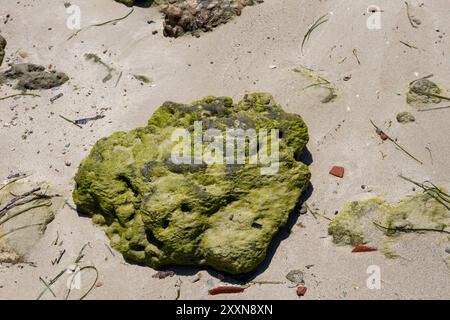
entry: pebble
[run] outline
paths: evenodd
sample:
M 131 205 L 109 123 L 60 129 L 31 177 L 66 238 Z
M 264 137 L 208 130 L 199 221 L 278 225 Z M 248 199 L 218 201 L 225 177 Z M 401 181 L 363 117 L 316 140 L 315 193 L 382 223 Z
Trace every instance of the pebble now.
M 302 216 L 303 215 L 307 213 L 307 209 L 306 206 L 302 206 L 299 212 Z
M 446 253 L 450 254 L 450 247 L 447 247 L 445 250 Z
M 71 166 L 71 162 L 67 160 L 66 159 L 65 164 L 68 168 L 69 167 Z

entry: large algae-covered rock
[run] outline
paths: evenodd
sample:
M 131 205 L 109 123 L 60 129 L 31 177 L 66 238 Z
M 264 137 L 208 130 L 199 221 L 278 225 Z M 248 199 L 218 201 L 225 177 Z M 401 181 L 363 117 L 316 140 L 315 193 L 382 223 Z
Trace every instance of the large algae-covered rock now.
M 144 263 L 155 268 L 170 264 L 187 265 L 204 265 L 234 274 L 252 271 L 263 261 L 272 238 L 286 221 L 299 199 L 301 193 L 308 185 L 310 174 L 307 166 L 298 160 L 308 139 L 307 127 L 299 115 L 284 112 L 268 93 L 247 94 L 237 105 L 227 97 L 208 97 L 190 104 L 164 103 L 152 116 L 145 127 L 126 132 L 118 132 L 97 142 L 89 155 L 81 164 L 75 178 L 76 186 L 73 194 L 74 202 L 80 210 L 91 215 L 95 222 L 106 226 L 106 232 L 111 241 L 111 245 L 129 259 Z M 174 139 L 172 135 L 180 128 L 187 129 L 187 137 L 194 137 L 200 124 L 200 129 L 221 133 L 213 139 L 204 139 L 202 146 L 203 161 L 199 161 L 197 152 L 194 164 L 179 163 L 173 160 L 173 151 L 183 146 L 192 146 Z M 224 151 L 225 163 L 209 161 L 207 155 L 221 155 L 220 147 L 228 135 L 221 134 L 227 129 L 231 136 L 244 139 L 247 158 L 245 164 L 228 161 L 236 156 L 235 150 L 228 152 Z M 261 160 L 263 150 L 267 147 L 276 154 L 273 144 L 279 141 L 279 168 L 267 175 L 268 163 L 251 163 L 249 154 L 257 155 Z M 279 139 L 275 139 L 268 131 L 269 140 L 259 139 L 256 153 L 247 135 L 253 128 L 258 134 L 266 130 L 279 129 Z

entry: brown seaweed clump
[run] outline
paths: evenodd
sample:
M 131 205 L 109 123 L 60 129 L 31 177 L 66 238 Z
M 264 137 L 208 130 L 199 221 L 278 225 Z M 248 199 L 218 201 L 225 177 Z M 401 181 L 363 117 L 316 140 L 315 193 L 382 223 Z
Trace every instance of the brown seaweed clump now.
M 12 64 L 9 69 L 2 74 L 2 78 L 11 81 L 17 81 L 15 87 L 16 89 L 23 90 L 32 90 L 49 89 L 60 86 L 69 80 L 69 77 L 64 73 L 53 70 L 48 72 L 43 66 L 27 63 L 22 64 Z

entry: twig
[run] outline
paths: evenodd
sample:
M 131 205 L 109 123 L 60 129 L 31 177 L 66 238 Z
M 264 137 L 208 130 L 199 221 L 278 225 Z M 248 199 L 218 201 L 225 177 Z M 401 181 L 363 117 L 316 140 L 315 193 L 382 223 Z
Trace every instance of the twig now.
M 91 121 L 94 121 L 99 120 L 105 118 L 105 115 L 99 114 L 101 115 L 93 116 L 95 117 L 90 117 L 74 120 L 74 123 L 77 125 L 84 125 Z
M 73 124 L 74 125 L 80 128 L 80 129 L 84 128 L 82 126 L 67 118 L 61 115 L 58 116 L 60 117 L 66 121 Z
M 361 65 L 361 63 L 357 54 L 357 50 L 355 47 L 352 52 L 355 57 L 357 61 L 358 65 Z
M 272 284 L 276 285 L 280 284 L 284 284 L 287 282 L 283 281 L 251 281 L 248 283 L 253 284 L 263 285 L 268 284 Z
M 5 211 L 9 210 L 14 207 L 22 205 L 37 199 L 27 200 L 27 202 L 21 202 L 17 203 L 17 201 L 21 200 L 33 194 L 41 189 L 40 187 L 37 188 L 35 188 L 30 191 L 23 193 L 25 194 L 19 195 L 12 195 L 15 197 L 7 203 L 9 204 L 7 204 L 1 208 L 0 209 L 0 215 L 2 215 Z
M 416 46 L 412 45 L 400 40 L 399 42 L 411 49 L 415 49 L 419 50 L 418 49 Z
M 431 148 L 427 146 L 427 147 L 424 148 L 429 152 L 430 159 L 432 164 L 435 164 L 433 162 L 433 158 Z
M 423 164 L 423 162 L 419 160 L 410 153 L 399 144 L 393 139 L 384 132 L 383 132 L 371 119 L 370 122 L 375 128 L 378 135 L 384 134 L 388 140 L 392 142 L 401 150 L 410 157 L 416 161 L 421 164 Z
M 58 257 L 54 260 L 51 261 L 52 265 L 59 264 L 62 258 L 66 251 L 65 249 L 64 249 L 60 251 Z
M 38 295 L 37 300 L 41 300 L 40 299 L 44 294 L 47 290 L 50 290 L 50 288 L 66 271 L 67 270 L 63 270 L 51 280 L 50 281 L 44 290 Z
M 115 86 L 116 88 L 119 83 L 122 77 L 123 73 L 122 70 L 119 75 L 115 84 Z
M 56 295 L 50 287 L 42 277 L 39 277 L 39 279 L 46 287 L 52 294 L 56 299 Z
M 91 286 L 87 291 L 87 292 L 80 297 L 79 300 L 83 300 L 93 289 L 98 281 L 99 275 L 98 269 L 94 266 L 92 265 L 88 265 L 90 266 L 85 266 L 78 269 L 74 274 L 67 292 L 65 295 L 65 299 L 68 299 L 69 295 L 70 295 L 71 291 L 72 284 L 75 278 L 75 275 L 85 270 L 91 269 L 95 271 L 96 275 L 95 280 Z M 37 300 L 40 300 L 47 290 L 51 290 L 51 286 L 58 281 L 59 278 L 66 273 L 66 269 L 65 269 L 59 272 L 48 284 L 46 282 L 46 288 L 42 289 L 44 290 L 38 295 Z M 78 255 L 75 261 L 75 264 L 78 264 L 84 256 L 83 253 L 84 249 L 89 245 L 90 247 L 90 243 L 88 242 L 83 246 Z
M 6 212 L 15 207 L 21 206 L 37 200 L 45 199 L 49 199 L 51 198 L 61 196 L 59 195 L 48 195 L 40 193 L 41 194 L 36 194 L 35 192 L 41 188 L 37 188 L 33 190 L 31 191 L 33 192 L 28 192 L 22 195 L 16 196 L 6 205 L 2 208 L 0 210 L 0 217 L 4 215 Z M 34 197 L 27 199 L 25 198 L 31 195 L 35 196 Z M 21 200 L 23 201 L 18 201 Z
M 393 228 L 384 226 L 379 224 L 374 221 L 372 221 L 374 225 L 378 227 L 389 231 L 402 232 L 406 233 L 413 232 L 436 232 L 450 234 L 450 231 L 442 230 L 438 229 L 426 228 L 413 228 L 401 227 L 397 227 Z
M 301 46 L 301 50 L 303 53 L 303 48 L 305 44 L 309 39 L 312 32 L 318 27 L 324 23 L 328 21 L 328 19 L 322 20 L 329 14 L 325 14 L 315 21 L 310 27 L 304 36 Z
M 317 220 L 317 216 L 319 216 L 327 220 L 331 221 L 333 220 L 329 218 L 322 214 L 318 212 L 313 211 L 306 202 L 304 204 L 306 208 L 310 211 L 314 218 Z
M 10 185 L 16 182 L 29 176 L 30 175 L 25 175 L 18 177 L 12 180 L 7 182 L 7 183 L 0 187 L 0 191 L 9 185 Z
M 15 94 L 3 97 L 0 98 L 0 101 L 19 96 L 28 96 L 39 97 L 41 96 L 37 94 L 27 93 L 17 93 L 19 94 Z
M 83 259 L 84 255 L 83 253 L 86 247 L 89 246 L 90 248 L 90 244 L 89 242 L 85 244 L 80 251 L 75 261 L 75 263 L 78 263 Z
M 446 107 L 442 107 L 428 108 L 418 109 L 417 111 L 423 112 L 430 111 L 445 109 L 446 109 L 450 108 L 450 106 L 444 106 Z
M 67 41 L 71 40 L 73 38 L 78 35 L 78 34 L 84 30 L 88 29 L 92 27 L 98 27 L 103 26 L 108 24 L 112 24 L 120 21 L 125 19 L 133 13 L 134 9 L 132 9 L 129 13 L 124 16 L 120 18 L 115 19 L 100 23 L 91 25 L 80 29 L 78 30 L 67 39 Z
M 20 215 L 31 210 L 36 209 L 42 207 L 49 207 L 53 204 L 52 203 L 51 201 L 48 201 L 45 203 L 29 207 L 25 209 L 15 213 L 9 216 L 2 220 L 0 220 L 0 225 L 2 225 L 11 219 Z

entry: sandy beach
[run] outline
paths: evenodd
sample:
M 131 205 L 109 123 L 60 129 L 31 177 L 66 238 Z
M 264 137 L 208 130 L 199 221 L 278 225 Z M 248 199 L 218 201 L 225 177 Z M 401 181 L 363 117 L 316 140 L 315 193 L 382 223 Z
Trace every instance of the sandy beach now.
M 0 299 L 36 299 L 45 287 L 39 277 L 48 281 L 72 264 L 85 244 L 84 265 L 95 265 L 99 278 L 86 299 L 177 299 L 278 299 L 300 299 L 285 276 L 292 270 L 302 270 L 307 291 L 301 299 L 450 299 L 450 241 L 447 233 L 434 232 L 400 234 L 394 245 L 398 257 L 392 260 L 380 251 L 354 254 L 351 246 L 335 245 L 327 227 L 347 203 L 377 197 L 395 203 L 419 190 L 397 176 L 401 174 L 417 181 L 430 181 L 450 190 L 450 109 L 423 111 L 406 103 L 405 95 L 411 82 L 431 74 L 446 96 L 450 94 L 449 33 L 450 6 L 446 0 L 409 1 L 409 13 L 421 21 L 419 26 L 410 23 L 404 1 L 378 0 L 376 4 L 381 9 L 378 29 L 367 28 L 368 9 L 375 1 L 329 0 L 325 1 L 271 0 L 244 8 L 241 15 L 197 37 L 188 34 L 175 38 L 163 37 L 163 14 L 156 8 L 135 7 L 128 17 L 114 24 L 82 29 L 79 33 L 67 27 L 67 0 L 23 0 L 19 2 L 4 0 L 0 10 L 0 33 L 7 41 L 5 58 L 0 70 L 5 71 L 10 63 L 34 63 L 67 73 L 69 80 L 57 88 L 33 91 L 40 96 L 21 96 L 0 100 L 0 181 L 17 173 L 29 174 L 28 181 L 47 183 L 67 200 L 21 264 L 0 263 Z M 209 95 L 230 97 L 238 102 L 247 92 L 270 92 L 285 111 L 300 114 L 308 126 L 311 180 L 307 203 L 317 214 L 294 215 L 274 240 L 266 258 L 243 293 L 210 296 L 207 289 L 225 283 L 237 284 L 236 279 L 207 268 L 173 267 L 176 275 L 163 279 L 154 278 L 155 269 L 125 261 L 120 253 L 111 249 L 104 231 L 72 208 L 73 178 L 79 165 L 96 141 L 115 132 L 144 126 L 155 110 L 166 101 L 189 102 Z M 81 28 L 124 16 L 132 9 L 111 0 L 71 0 L 70 4 L 80 7 Z M 324 91 L 313 88 L 302 90 L 311 82 L 294 68 L 309 68 L 334 85 L 337 97 L 329 103 L 322 103 Z M 83 275 L 80 289 L 72 289 L 70 300 L 82 296 L 94 281 L 95 273 L 88 270 Z M 381 141 L 370 121 L 376 124 L 424 164 L 414 160 L 389 141 Z M 52 285 L 54 295 L 47 291 L 41 299 L 62 299 L 67 289 L 66 277 Z M 372 265 L 380 270 L 381 288 L 367 286 Z M 325 14 L 328 21 L 315 29 L 302 47 L 303 37 L 312 23 Z M 400 123 L 395 119 L 399 112 L 410 112 L 416 119 L 411 123 Z M 64 120 L 97 116 L 105 116 L 80 126 Z M 344 166 L 346 175 L 341 179 L 328 174 L 332 166 Z M 20 92 L 8 85 L 0 85 L 0 98 Z M 85 54 L 95 54 L 104 64 L 86 59 Z M 436 107 L 446 107 L 449 101 L 444 101 Z

